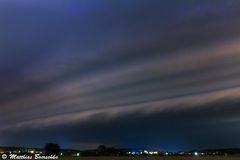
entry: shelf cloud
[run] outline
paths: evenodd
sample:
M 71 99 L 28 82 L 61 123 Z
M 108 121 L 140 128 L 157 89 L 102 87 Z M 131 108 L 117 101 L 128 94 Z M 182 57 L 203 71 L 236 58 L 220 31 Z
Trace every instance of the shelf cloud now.
M 0 1 L 0 110 L 0 136 L 5 138 L 0 140 L 0 145 L 7 145 L 40 146 L 49 141 L 59 143 L 62 147 L 77 148 L 90 148 L 100 144 L 105 144 L 126 147 L 144 147 L 166 149 L 178 149 L 224 147 L 239 147 L 238 139 L 240 120 L 239 100 L 240 96 L 240 25 L 239 14 L 240 4 L 237 0 L 197 1 L 160 1 L 156 0 L 146 1 L 131 1 L 123 0 L 118 2 L 104 1 L 58 1 L 54 0 L 50 2 L 42 1 L 5 1 Z

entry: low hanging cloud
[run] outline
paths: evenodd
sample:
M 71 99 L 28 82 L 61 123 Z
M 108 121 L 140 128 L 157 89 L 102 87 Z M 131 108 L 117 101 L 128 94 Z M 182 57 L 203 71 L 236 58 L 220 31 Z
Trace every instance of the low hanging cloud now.
M 233 147 L 239 143 L 233 135 L 239 134 L 239 105 L 240 61 L 239 2 L 235 1 L 195 1 L 181 2 L 147 1 L 130 2 L 126 1 L 114 2 L 104 1 L 53 1 L 49 3 L 42 1 L 29 2 L 29 1 L 16 2 L 1 1 L 0 10 L 1 35 L 0 40 L 0 88 L 0 135 L 4 137 L 0 145 L 24 145 L 28 146 L 41 145 L 48 141 L 54 141 L 68 147 L 92 147 L 98 144 L 104 143 L 112 145 L 129 147 L 133 146 L 170 148 L 178 143 L 178 148 L 198 148 L 219 146 L 224 147 Z M 207 142 L 218 132 L 218 136 L 214 138 L 212 143 Z M 220 145 L 220 139 L 229 139 L 225 141 Z M 200 135 L 206 138 L 194 139 Z

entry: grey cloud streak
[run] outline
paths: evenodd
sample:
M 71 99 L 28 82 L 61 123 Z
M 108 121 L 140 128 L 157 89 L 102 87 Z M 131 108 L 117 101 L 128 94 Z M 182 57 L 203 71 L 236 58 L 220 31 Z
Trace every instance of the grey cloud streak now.
M 239 119 L 237 118 L 240 113 L 237 108 L 239 96 L 240 73 L 239 20 L 239 5 L 238 1 L 192 2 L 175 3 L 154 1 L 150 3 L 142 1 L 138 3 L 125 1 L 113 3 L 108 1 L 71 2 L 65 3 L 63 1 L 49 4 L 40 1 L 34 2 L 15 3 L 2 1 L 1 3 L 5 6 L 0 12 L 6 15 L 0 17 L 2 26 L 0 30 L 2 36 L 0 40 L 0 76 L 0 104 L 1 108 L 0 117 L 0 134 L 6 137 L 2 144 L 12 144 L 10 135 L 19 132 L 24 137 L 20 143 L 24 145 L 35 145 L 34 134 L 41 137 L 39 141 L 51 140 L 63 142 L 52 134 L 64 129 L 79 128 L 79 132 L 75 134 L 70 131 L 66 131 L 67 140 L 63 145 L 72 147 L 106 142 L 111 145 L 131 146 L 136 140 L 125 139 L 123 143 L 115 138 L 107 140 L 94 134 L 84 141 L 89 132 L 98 132 L 102 134 L 106 132 L 101 130 L 101 126 L 109 131 L 108 136 L 115 132 L 110 129 L 121 130 L 112 125 L 116 122 L 121 124 L 131 138 L 136 135 L 126 124 L 128 120 L 132 125 L 138 121 L 144 124 L 146 128 L 148 123 L 162 124 L 164 129 L 169 130 L 169 134 L 176 140 L 189 134 L 184 132 L 177 135 L 170 134 L 171 131 L 177 131 L 178 127 L 172 129 L 167 126 L 170 118 L 175 116 L 175 122 L 182 118 L 181 114 L 186 115 L 186 121 L 180 121 L 185 130 L 197 129 L 191 125 L 192 121 L 205 129 L 214 124 L 223 133 L 218 138 L 238 133 Z M 156 143 L 153 139 L 149 140 L 155 146 L 163 140 L 162 147 L 175 144 L 170 141 L 164 140 L 168 132 L 164 131 L 166 135 L 160 136 L 155 135 Z M 234 124 L 225 135 L 220 125 Z M 148 135 L 160 132 L 161 127 L 154 127 L 150 127 Z M 215 110 L 220 116 L 214 115 L 212 104 L 218 104 L 221 111 Z M 229 104 L 236 112 L 227 112 L 225 118 L 222 110 L 226 111 Z M 191 112 L 197 115 L 198 109 L 205 118 L 191 116 Z M 191 147 L 190 139 L 188 145 L 184 146 L 182 141 L 178 143 L 184 147 Z M 233 142 L 230 140 L 223 145 L 228 146 Z M 147 139 L 140 146 L 148 145 Z M 214 132 L 210 130 L 209 135 L 213 135 Z M 13 12 L 9 11 L 13 8 L 17 8 Z M 202 134 L 209 138 L 207 133 Z M 206 143 L 205 146 L 214 146 Z M 40 136 L 37 131 L 45 136 Z M 163 9 L 167 7 L 172 10 Z M 47 139 L 49 133 L 51 138 Z M 28 135 L 27 139 L 24 134 Z M 98 123 L 99 119 L 102 123 Z M 201 123 L 202 119 L 205 123 Z

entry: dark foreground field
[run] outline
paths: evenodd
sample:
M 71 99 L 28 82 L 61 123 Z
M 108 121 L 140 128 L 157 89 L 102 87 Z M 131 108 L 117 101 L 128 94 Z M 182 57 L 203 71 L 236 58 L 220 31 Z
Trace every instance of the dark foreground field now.
M 240 160 L 240 157 L 234 156 L 201 156 L 192 157 L 188 156 L 184 157 L 185 156 L 178 156 L 174 157 L 61 157 L 60 160 L 93 160 Z

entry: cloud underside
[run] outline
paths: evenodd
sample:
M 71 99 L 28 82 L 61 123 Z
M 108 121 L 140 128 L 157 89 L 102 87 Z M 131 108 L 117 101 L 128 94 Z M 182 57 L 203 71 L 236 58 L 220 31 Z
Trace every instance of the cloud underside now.
M 5 138 L 0 140 L 0 145 L 20 144 L 29 146 L 42 144 L 48 141 L 54 141 L 68 147 L 90 147 L 102 143 L 112 145 L 127 146 L 158 147 L 169 148 L 177 144 L 179 148 L 227 146 L 237 146 L 240 142 L 235 138 L 239 131 L 240 65 L 239 1 L 195 2 L 163 2 L 153 0 L 151 4 L 145 1 L 131 2 L 123 1 L 113 3 L 109 1 L 79 2 L 71 2 L 55 1 L 47 3 L 41 1 L 33 2 L 23 1 L 23 3 L 2 1 L 0 7 L 0 89 L 0 135 Z

